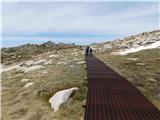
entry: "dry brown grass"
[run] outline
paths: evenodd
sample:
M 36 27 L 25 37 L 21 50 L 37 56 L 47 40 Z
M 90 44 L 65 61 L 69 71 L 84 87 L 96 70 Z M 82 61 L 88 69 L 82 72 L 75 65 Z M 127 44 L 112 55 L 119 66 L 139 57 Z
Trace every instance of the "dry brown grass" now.
M 135 53 L 129 54 L 124 56 L 116 55 L 112 55 L 108 52 L 102 53 L 98 53 L 97 56 L 99 58 L 103 61 L 109 66 L 120 74 L 125 77 L 142 92 L 154 105 L 160 109 L 160 69 L 160 49 L 154 49 L 152 50 L 146 50 Z M 138 60 L 129 60 L 126 58 L 138 58 Z M 143 63 L 142 65 L 139 64 L 139 66 L 137 63 Z
M 2 120 L 80 120 L 83 118 L 83 114 L 84 110 L 82 106 L 83 100 L 86 99 L 86 95 L 87 89 L 86 82 L 85 77 L 86 79 L 86 72 L 84 68 L 84 65 L 77 65 L 76 62 L 69 63 L 66 65 L 57 65 L 56 63 L 65 59 L 63 58 L 59 58 L 58 60 L 54 59 L 54 63 L 50 65 L 46 65 L 48 66 L 43 70 L 38 70 L 28 73 L 18 72 L 13 70 L 13 71 L 2 73 L 2 88 L 3 86 L 2 93 Z M 55 113 L 51 110 L 50 105 L 48 102 L 49 98 L 57 92 L 57 91 L 65 89 L 72 87 L 78 87 L 79 89 L 80 90 L 73 95 L 73 100 L 69 103 L 61 106 L 59 111 Z M 25 83 L 20 81 L 24 78 L 27 78 L 31 80 L 34 84 L 28 88 L 24 88 Z M 62 53 L 62 55 L 66 56 L 67 60 L 68 59 L 74 58 L 74 56 L 70 56 L 70 52 L 68 53 Z M 76 58 L 80 58 L 84 59 L 85 58 L 81 55 L 80 55 Z M 42 71 L 46 71 L 49 73 L 45 74 L 42 74 Z M 72 68 L 68 66 L 73 65 L 75 66 Z

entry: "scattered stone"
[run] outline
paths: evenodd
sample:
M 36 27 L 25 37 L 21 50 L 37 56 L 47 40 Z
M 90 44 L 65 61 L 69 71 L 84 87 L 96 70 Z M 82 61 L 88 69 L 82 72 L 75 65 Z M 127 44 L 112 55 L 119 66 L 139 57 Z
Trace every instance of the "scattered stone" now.
M 19 68 L 21 64 L 16 64 L 18 65 L 5 66 L 1 68 L 1 72 L 7 72 L 12 70 L 17 69 Z
M 86 106 L 86 100 L 87 99 L 83 100 L 83 108 L 87 107 Z
M 25 64 L 29 66 L 34 64 L 34 61 L 33 60 L 29 60 L 28 62 L 27 60 Z
M 48 72 L 47 71 L 43 71 L 40 73 L 44 74 L 48 74 Z
M 156 82 L 156 80 L 151 78 L 152 79 L 147 80 L 150 82 Z
M 60 56 L 58 55 L 53 55 L 55 54 L 51 55 L 50 54 L 49 58 L 58 57 Z
M 160 61 L 160 58 L 155 59 L 158 61 Z
M 44 65 L 48 65 L 53 63 L 53 61 L 51 60 L 48 61 L 44 63 Z
M 71 55 L 78 56 L 78 52 L 73 52 L 75 53 L 70 53 Z
M 83 61 L 79 61 L 81 62 L 77 62 L 77 64 L 85 64 L 87 62 Z
M 71 68 L 72 68 L 75 66 L 73 65 L 68 66 Z
M 30 82 L 26 84 L 25 85 L 24 87 L 26 88 L 31 86 L 35 83 L 34 82 Z
M 56 64 L 67 64 L 67 62 L 59 62 Z
M 22 79 L 21 82 L 30 82 L 30 79 Z
M 10 88 L 7 87 L 1 86 L 0 85 L 1 91 L 8 90 Z
M 59 110 L 60 105 L 61 105 L 66 102 L 67 102 L 69 98 L 73 91 L 78 90 L 78 88 L 76 87 L 74 87 L 72 88 L 60 91 L 55 94 L 49 99 L 49 103 L 51 104 L 51 107 L 54 111 L 55 112 Z
M 40 64 L 46 62 L 48 60 L 44 59 L 40 59 L 42 60 L 39 60 L 35 62 L 34 61 L 34 65 Z
M 137 63 L 137 65 L 145 66 L 145 63 Z
M 44 68 L 44 66 L 38 65 L 34 66 L 32 66 L 28 68 L 25 68 L 24 72 L 26 73 L 32 71 Z
M 133 60 L 134 61 L 139 60 L 139 58 L 126 58 L 129 60 Z

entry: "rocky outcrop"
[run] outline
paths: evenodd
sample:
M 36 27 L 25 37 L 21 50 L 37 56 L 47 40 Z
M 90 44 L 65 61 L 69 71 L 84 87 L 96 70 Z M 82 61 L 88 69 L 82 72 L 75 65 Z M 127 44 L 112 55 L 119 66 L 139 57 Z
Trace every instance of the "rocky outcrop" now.
M 138 34 L 139 35 L 134 35 L 127 37 L 119 39 L 113 40 L 115 41 L 105 42 L 105 43 L 90 45 L 94 48 L 100 52 L 104 52 L 108 50 L 123 50 L 133 48 L 137 48 L 141 46 L 148 46 L 158 41 L 160 41 L 160 30 L 156 30 L 151 32 L 146 32 Z

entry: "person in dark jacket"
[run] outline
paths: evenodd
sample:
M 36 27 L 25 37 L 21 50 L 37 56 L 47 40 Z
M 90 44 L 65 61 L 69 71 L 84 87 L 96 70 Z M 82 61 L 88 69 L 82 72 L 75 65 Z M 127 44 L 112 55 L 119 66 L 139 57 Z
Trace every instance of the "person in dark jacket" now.
M 88 57 L 89 53 L 89 49 L 90 49 L 87 45 L 85 53 Z
M 90 55 L 92 55 L 92 48 L 90 48 L 89 51 Z

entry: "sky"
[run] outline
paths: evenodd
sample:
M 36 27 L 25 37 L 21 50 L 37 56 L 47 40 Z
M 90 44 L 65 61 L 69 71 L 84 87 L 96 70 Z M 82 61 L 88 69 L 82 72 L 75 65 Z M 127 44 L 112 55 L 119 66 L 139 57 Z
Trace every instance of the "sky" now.
M 158 1 L 154 1 L 150 2 L 144 1 L 139 2 L 133 1 L 132 2 L 124 1 L 119 2 L 119 0 L 113 2 L 105 1 L 97 2 L 99 1 L 90 2 L 90 0 L 87 2 L 75 2 L 78 0 L 67 2 L 62 2 L 55 1 L 39 2 L 43 0 L 35 0 L 35 2 L 30 2 L 26 0 L 13 0 L 10 3 L 10 0 L 4 0 L 2 4 L 2 47 L 7 47 L 16 46 L 28 43 L 35 43 L 39 44 L 48 41 L 52 41 L 57 43 L 61 42 L 66 43 L 74 43 L 78 44 L 83 45 L 94 43 L 98 43 L 103 42 L 125 37 L 125 36 L 134 35 L 143 32 L 147 32 L 159 29 L 159 5 Z

